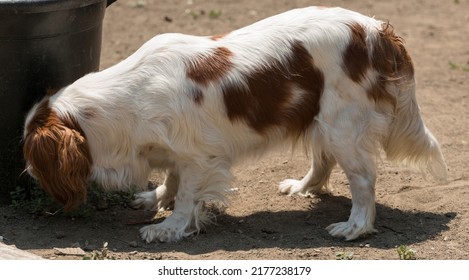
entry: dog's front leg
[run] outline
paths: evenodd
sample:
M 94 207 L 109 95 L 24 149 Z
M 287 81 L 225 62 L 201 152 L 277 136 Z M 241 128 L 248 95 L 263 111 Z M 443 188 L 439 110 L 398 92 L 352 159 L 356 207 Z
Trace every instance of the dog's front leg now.
M 137 194 L 134 201 L 131 202 L 131 206 L 136 209 L 153 210 L 161 211 L 171 209 L 174 207 L 174 202 L 176 194 L 178 189 L 179 183 L 179 175 L 177 172 L 177 170 L 172 168 L 167 173 L 163 184 L 151 191 L 142 192 Z
M 178 167 L 179 179 L 179 187 L 176 195 L 173 213 L 161 223 L 144 227 L 140 230 L 142 239 L 149 243 L 153 241 L 169 242 L 173 241 L 177 241 L 192 234 L 197 231 L 194 227 L 194 220 L 203 206 L 203 201 L 196 201 L 196 193 L 201 186 L 204 180 L 204 175 L 206 172 L 199 166 L 195 164 L 184 164 Z

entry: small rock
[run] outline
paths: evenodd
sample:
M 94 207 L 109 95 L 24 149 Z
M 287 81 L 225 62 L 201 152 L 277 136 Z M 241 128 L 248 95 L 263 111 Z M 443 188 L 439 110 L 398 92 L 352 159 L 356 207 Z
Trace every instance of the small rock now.
M 248 13 L 249 16 L 253 17 L 258 15 L 258 12 L 255 10 L 250 10 Z
M 165 16 L 164 19 L 165 21 L 170 23 L 171 22 L 174 20 L 170 17 L 169 16 Z
M 138 247 L 138 245 L 137 241 L 132 241 L 128 243 L 129 246 L 133 248 Z
M 54 248 L 55 252 L 55 254 L 60 255 L 69 255 L 84 256 L 86 253 L 80 248 Z

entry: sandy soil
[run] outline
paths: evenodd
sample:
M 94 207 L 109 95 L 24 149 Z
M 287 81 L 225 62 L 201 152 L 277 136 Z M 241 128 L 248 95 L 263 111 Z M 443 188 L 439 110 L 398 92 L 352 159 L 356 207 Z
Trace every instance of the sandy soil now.
M 105 68 L 127 57 L 147 40 L 158 33 L 179 32 L 200 35 L 220 34 L 238 28 L 268 16 L 293 8 L 311 5 L 340 6 L 358 11 L 364 14 L 390 21 L 404 38 L 415 62 L 418 85 L 417 95 L 426 124 L 439 139 L 449 168 L 449 184 L 441 185 L 429 178 L 425 179 L 417 172 L 382 161 L 379 165 L 377 188 L 377 234 L 357 241 L 347 242 L 329 236 L 324 228 L 331 223 L 348 219 L 351 203 L 346 178 L 340 169 L 335 169 L 331 178 L 334 189 L 333 194 L 309 198 L 281 196 L 277 191 L 277 184 L 287 177 L 301 178 L 309 168 L 309 160 L 301 155 L 291 155 L 288 151 L 272 153 L 259 162 L 248 162 L 235 168 L 236 180 L 233 186 L 239 190 L 231 198 L 231 206 L 217 218 L 217 224 L 208 227 L 205 232 L 177 243 L 164 244 L 158 243 L 147 244 L 140 240 L 138 230 L 141 226 L 132 222 L 153 218 L 154 213 L 133 210 L 123 204 L 113 204 L 101 207 L 88 217 L 74 217 L 59 215 L 31 215 L 7 206 L 0 207 L 0 234 L 6 244 L 11 244 L 49 259 L 81 259 L 81 256 L 58 255 L 53 248 L 82 247 L 89 254 L 107 241 L 111 257 L 119 259 L 335 259 L 338 252 L 352 252 L 354 259 L 397 259 L 396 246 L 405 245 L 415 250 L 417 259 L 469 259 L 469 106 L 468 102 L 469 90 L 469 0 L 444 1 L 434 0 L 401 1 L 367 0 L 306 1 L 230 0 L 209 1 L 195 0 L 119 0 L 108 8 L 104 24 L 103 46 L 101 65 Z

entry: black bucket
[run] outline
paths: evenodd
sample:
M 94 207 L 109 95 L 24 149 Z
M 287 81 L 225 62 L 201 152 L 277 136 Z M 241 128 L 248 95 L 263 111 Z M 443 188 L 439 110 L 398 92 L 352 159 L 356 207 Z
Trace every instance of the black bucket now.
M 42 98 L 48 90 L 56 90 L 71 83 L 85 74 L 99 70 L 102 32 L 102 24 L 106 7 L 114 1 L 98 0 L 0 0 L 0 132 L 0 202 L 9 202 L 9 193 L 18 186 L 30 183 L 26 175 L 20 175 L 24 169 L 21 140 L 25 116 L 34 103 Z

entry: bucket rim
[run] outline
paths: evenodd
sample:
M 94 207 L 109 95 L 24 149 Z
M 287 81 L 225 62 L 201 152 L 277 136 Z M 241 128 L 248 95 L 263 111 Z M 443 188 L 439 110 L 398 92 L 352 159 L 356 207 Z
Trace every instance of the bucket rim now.
M 0 13 L 26 14 L 29 13 L 41 13 L 64 10 L 68 10 L 80 8 L 99 3 L 101 2 L 106 3 L 106 0 L 82 0 L 78 1 L 74 0 L 0 0 Z

